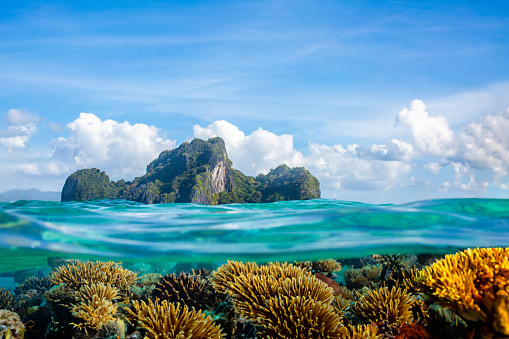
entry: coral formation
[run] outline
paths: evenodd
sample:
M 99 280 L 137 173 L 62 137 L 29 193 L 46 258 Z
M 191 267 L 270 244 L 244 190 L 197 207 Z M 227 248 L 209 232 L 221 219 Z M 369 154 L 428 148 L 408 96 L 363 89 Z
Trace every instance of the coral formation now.
M 25 326 L 17 313 L 4 309 L 0 309 L 0 338 L 11 339 L 20 339 L 24 338 Z
M 9 290 L 2 288 L 0 288 L 0 309 L 2 309 L 13 310 L 15 299 L 11 292 Z
M 394 287 L 390 291 L 388 287 L 384 287 L 376 290 L 371 290 L 365 295 L 361 296 L 359 301 L 354 304 L 354 308 L 357 314 L 366 318 L 375 323 L 379 324 L 385 321 L 390 325 L 401 325 L 405 323 L 410 323 L 414 320 L 412 311 L 411 310 L 413 303 L 418 302 L 414 297 L 403 289 Z
M 137 274 L 120 266 L 120 263 L 116 263 L 111 261 L 106 262 L 96 261 L 86 261 L 84 262 L 73 262 L 67 265 L 57 267 L 51 276 L 52 282 L 56 285 L 63 283 L 72 288 L 75 288 L 84 283 L 89 284 L 99 282 L 108 283 L 115 287 L 121 291 L 124 291 L 136 283 L 138 279 Z
M 92 295 L 91 299 L 82 301 L 77 306 L 71 306 L 73 316 L 84 320 L 84 322 L 78 323 L 71 323 L 81 329 L 91 328 L 92 329 L 99 330 L 108 323 L 117 321 L 119 319 L 113 318 L 117 311 L 117 306 L 110 300 L 104 297 L 102 298 L 97 295 Z
M 30 290 L 34 290 L 39 291 L 43 293 L 51 288 L 53 285 L 52 281 L 47 277 L 42 278 L 38 278 L 34 276 L 30 276 L 32 277 L 27 278 L 24 282 L 15 287 L 15 294 L 18 295 L 25 293 Z
M 248 262 L 246 263 L 238 261 L 232 261 L 228 260 L 228 262 L 218 267 L 213 273 L 210 277 L 210 281 L 213 287 L 216 291 L 220 293 L 224 293 L 229 287 L 229 283 L 234 280 L 234 276 L 239 276 L 245 274 L 254 273 L 258 272 L 258 265 L 253 262 Z
M 378 265 L 368 265 L 358 269 L 349 269 L 344 272 L 344 277 L 347 288 L 352 289 L 359 289 L 364 287 L 373 288 L 377 288 L 379 284 L 380 280 L 380 276 L 382 271 L 382 266 Z
M 156 287 L 152 292 L 152 297 L 171 302 L 179 302 L 191 307 L 203 310 L 209 310 L 216 303 L 211 286 L 208 280 L 203 278 L 199 275 L 182 272 L 178 276 L 175 274 L 167 275 L 161 278 Z
M 378 334 L 378 330 L 376 325 L 372 324 L 363 324 L 355 326 L 349 325 L 342 328 L 341 329 L 339 338 L 346 339 L 380 339 L 384 336 L 382 334 Z
M 268 299 L 266 307 L 262 309 L 261 316 L 257 320 L 257 324 L 261 326 L 257 332 L 261 338 L 274 339 L 298 339 L 339 338 L 342 328 L 341 317 L 328 302 L 317 301 L 303 296 L 295 296 L 291 297 L 279 295 Z
M 218 339 L 224 337 L 219 327 L 215 325 L 212 318 L 199 311 L 191 310 L 186 306 L 179 303 L 169 303 L 165 300 L 160 302 L 158 298 L 154 303 L 150 299 L 148 303 L 135 301 L 133 303 L 134 311 L 129 308 L 126 309 L 134 320 L 136 320 L 139 326 L 147 330 L 145 338 L 152 339 Z
M 509 335 L 509 248 L 479 248 L 475 249 L 469 249 L 446 257 L 421 270 L 420 275 L 415 281 L 417 290 L 458 312 L 464 319 L 474 322 L 480 322 L 488 324 L 496 331 L 505 335 Z
M 332 272 L 336 272 L 341 271 L 342 267 L 340 263 L 335 259 L 324 259 L 322 260 L 312 261 L 314 262 L 308 261 L 294 262 L 293 265 L 309 270 L 309 271 L 323 273 L 328 276 Z

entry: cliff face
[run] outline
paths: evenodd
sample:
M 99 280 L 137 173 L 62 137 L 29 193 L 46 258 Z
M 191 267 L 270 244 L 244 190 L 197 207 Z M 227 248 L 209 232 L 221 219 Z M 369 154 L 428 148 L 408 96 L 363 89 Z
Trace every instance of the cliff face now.
M 206 141 L 195 138 L 191 143 L 184 143 L 174 150 L 163 152 L 147 166 L 147 172 L 144 176 L 136 178 L 131 182 L 121 181 L 111 182 L 106 174 L 96 169 L 85 169 L 77 171 L 68 177 L 62 191 L 62 201 L 76 200 L 81 201 L 92 199 L 115 198 L 137 201 L 150 204 L 155 203 L 185 203 L 214 204 L 256 202 L 267 202 L 283 200 L 298 200 L 320 198 L 319 181 L 303 168 L 292 169 L 285 165 L 280 166 L 266 175 L 261 175 L 255 178 L 245 176 L 242 172 L 232 169 L 232 162 L 228 159 L 224 141 L 217 136 Z

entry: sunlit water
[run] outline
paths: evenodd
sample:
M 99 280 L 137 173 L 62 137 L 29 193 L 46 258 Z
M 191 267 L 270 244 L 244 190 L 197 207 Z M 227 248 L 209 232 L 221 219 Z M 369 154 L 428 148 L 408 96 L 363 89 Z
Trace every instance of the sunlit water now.
M 78 258 L 153 263 L 181 262 L 198 263 L 219 263 L 229 259 L 264 262 L 271 261 L 314 260 L 322 258 L 352 258 L 375 254 L 403 253 L 408 254 L 445 254 L 469 247 L 509 247 L 509 200 L 487 199 L 455 199 L 426 201 L 399 205 L 377 205 L 331 200 L 319 200 L 283 202 L 267 204 L 240 204 L 216 206 L 185 204 L 146 205 L 122 200 L 111 200 L 63 203 L 38 201 L 24 201 L 0 203 L 0 272 L 4 272 L 45 265 L 48 257 Z

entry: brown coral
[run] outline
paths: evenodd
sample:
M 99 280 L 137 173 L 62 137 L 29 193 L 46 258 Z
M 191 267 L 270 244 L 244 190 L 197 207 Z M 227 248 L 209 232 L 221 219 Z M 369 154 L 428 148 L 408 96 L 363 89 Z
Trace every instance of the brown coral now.
M 363 295 L 358 302 L 353 305 L 356 313 L 367 318 L 371 321 L 379 324 L 385 321 L 390 325 L 401 325 L 405 323 L 410 323 L 414 320 L 411 308 L 413 303 L 418 301 L 414 297 L 403 289 L 394 287 L 391 290 L 387 287 L 369 291 L 367 295 Z
M 342 267 L 338 261 L 334 259 L 322 259 L 324 260 L 319 260 L 311 262 L 312 261 L 294 262 L 293 265 L 303 268 L 309 271 L 316 272 L 325 273 L 326 275 L 333 272 L 341 271 Z
M 47 277 L 42 278 L 38 278 L 34 276 L 27 278 L 23 283 L 15 287 L 15 294 L 18 295 L 22 294 L 30 290 L 35 290 L 43 293 L 51 288 L 53 285 L 52 281 Z
M 471 321 L 491 324 L 494 330 L 509 336 L 509 248 L 479 248 L 469 249 L 446 257 L 434 263 L 420 272 L 420 277 L 415 279 L 416 289 L 457 311 L 464 318 Z
M 137 301 L 133 302 L 134 311 L 128 308 L 125 308 L 133 318 L 137 320 L 139 326 L 147 330 L 145 338 L 152 339 L 218 339 L 224 337 L 219 327 L 215 325 L 212 318 L 199 311 L 191 310 L 185 305 L 169 303 L 164 299 L 161 303 L 157 298 L 155 302 L 149 300 L 147 305 L 143 300 L 140 305 Z

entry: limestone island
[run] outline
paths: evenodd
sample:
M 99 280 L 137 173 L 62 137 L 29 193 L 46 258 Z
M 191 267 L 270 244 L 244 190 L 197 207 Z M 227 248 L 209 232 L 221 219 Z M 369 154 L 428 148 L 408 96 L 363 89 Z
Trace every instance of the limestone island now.
M 124 199 L 148 204 L 161 203 L 191 203 L 212 205 L 236 203 L 263 203 L 290 200 L 306 200 L 320 198 L 321 194 L 318 181 L 309 171 L 302 167 L 289 168 L 285 163 L 270 171 L 267 175 L 261 174 L 255 177 L 246 176 L 240 171 L 232 168 L 232 163 L 227 154 L 225 144 L 222 138 L 216 137 L 208 140 L 194 139 L 191 143 L 185 142 L 175 149 L 164 151 L 147 166 L 146 174 L 131 181 L 120 180 L 115 182 L 104 172 L 96 168 L 78 170 L 67 178 L 62 190 L 61 201 L 83 201 L 97 199 Z

